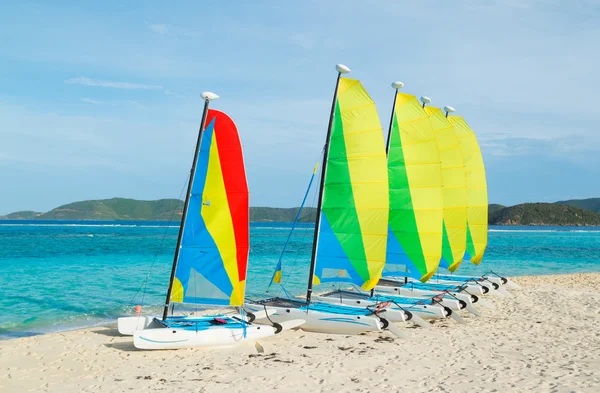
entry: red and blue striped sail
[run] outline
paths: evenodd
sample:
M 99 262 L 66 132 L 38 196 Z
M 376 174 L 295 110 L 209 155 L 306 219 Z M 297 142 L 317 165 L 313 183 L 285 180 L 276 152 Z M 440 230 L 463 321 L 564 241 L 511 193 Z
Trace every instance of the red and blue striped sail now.
M 210 305 L 239 306 L 243 304 L 244 298 L 249 246 L 249 196 L 241 143 L 235 124 L 225 113 L 210 109 L 207 114 L 206 127 L 203 133 L 186 216 L 183 230 L 181 248 L 177 264 L 171 297 L 172 302 L 192 303 Z

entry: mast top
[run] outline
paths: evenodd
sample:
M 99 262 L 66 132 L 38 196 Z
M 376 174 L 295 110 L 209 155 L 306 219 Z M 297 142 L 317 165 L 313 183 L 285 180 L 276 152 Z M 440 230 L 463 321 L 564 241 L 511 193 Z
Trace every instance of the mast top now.
M 421 95 L 420 100 L 423 104 L 423 105 L 427 104 L 431 102 L 431 98 L 430 98 L 426 96 L 422 96 Z
M 450 113 L 455 112 L 455 109 L 453 107 L 449 106 L 444 106 L 444 108 L 443 108 L 446 113 Z
M 336 67 L 336 71 L 341 74 L 346 74 L 350 72 L 350 70 L 346 65 L 342 64 L 337 64 Z
M 396 81 L 391 84 L 391 87 L 397 90 L 400 89 L 404 86 L 404 83 L 400 81 Z
M 219 98 L 219 96 L 214 93 L 207 91 L 201 93 L 201 97 L 203 100 L 210 101 L 214 100 Z

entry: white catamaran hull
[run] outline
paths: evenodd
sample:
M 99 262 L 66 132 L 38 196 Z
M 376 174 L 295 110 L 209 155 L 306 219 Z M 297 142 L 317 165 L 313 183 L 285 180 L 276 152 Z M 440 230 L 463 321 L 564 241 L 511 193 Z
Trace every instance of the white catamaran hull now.
M 133 335 L 135 331 L 141 330 L 145 329 L 151 325 L 156 317 L 154 316 L 146 316 L 138 315 L 140 316 L 122 317 L 118 318 L 117 323 L 118 331 L 121 335 L 125 335 L 129 336 Z
M 403 287 L 376 286 L 375 290 L 383 295 L 388 294 L 393 294 L 404 297 L 408 297 L 420 299 L 427 301 L 436 296 L 442 295 L 442 291 L 430 291 L 415 289 L 411 289 Z M 474 307 L 473 298 L 471 294 L 459 292 L 454 292 L 450 294 L 457 299 L 447 299 L 445 296 L 441 301 L 441 304 L 454 310 L 457 310 L 451 306 L 456 307 L 457 300 L 464 302 L 465 306 L 465 309 L 475 315 L 480 316 L 480 312 Z
M 377 303 L 373 301 L 367 301 L 352 299 L 341 299 L 333 297 L 321 296 L 313 296 L 313 299 L 317 301 L 332 304 L 344 305 L 363 308 L 370 307 L 377 308 Z M 387 306 L 381 310 L 380 316 L 384 318 L 390 322 L 405 322 L 408 320 L 408 316 L 403 310 L 398 308 L 394 309 Z
M 395 307 L 393 305 L 387 306 L 382 314 L 382 316 L 392 322 L 400 322 L 393 317 L 396 313 L 402 313 L 405 322 L 407 319 L 403 310 L 404 309 L 412 313 L 425 320 L 438 319 L 444 319 L 447 315 L 443 307 L 436 305 L 416 305 L 410 304 L 405 305 L 401 304 L 402 309 Z M 331 304 L 340 304 L 357 307 L 370 307 L 378 305 L 376 301 L 347 298 L 331 297 L 325 297 L 317 296 L 318 300 L 324 302 Z
M 464 282 L 453 283 L 447 282 L 442 282 L 438 280 L 431 280 L 426 283 L 415 282 L 419 285 L 418 289 L 435 291 L 439 291 L 439 289 L 435 288 L 434 284 L 444 285 L 448 286 L 449 285 L 458 287 L 463 286 L 465 287 L 462 292 L 466 292 L 473 295 L 481 296 L 489 292 L 489 288 L 485 286 L 474 283 L 465 284 Z M 398 285 L 389 286 L 387 285 L 377 285 L 376 288 L 377 291 L 388 292 L 391 290 L 387 288 L 404 287 L 408 289 L 412 289 L 411 281 L 409 281 L 403 285 L 401 283 L 405 278 L 397 278 Z M 453 293 L 457 293 L 458 292 L 450 291 Z
M 311 310 L 306 311 L 298 308 L 273 306 L 268 306 L 277 310 L 270 317 L 256 318 L 255 323 L 270 323 L 269 319 L 274 322 L 281 324 L 291 320 L 301 319 L 305 321 L 300 328 L 306 331 L 335 334 L 343 334 L 354 335 L 371 331 L 380 331 L 386 327 L 384 323 L 378 317 L 372 316 L 367 316 L 347 315 Z M 243 306 L 252 311 L 259 311 L 264 307 L 259 304 L 247 304 Z
M 134 332 L 134 346 L 139 349 L 152 350 L 175 349 L 202 347 L 228 347 L 269 337 L 279 333 L 277 327 L 262 325 L 250 325 L 245 328 L 235 328 L 217 327 L 206 330 L 202 330 L 198 331 L 173 328 L 162 328 L 141 330 Z M 280 324 L 283 330 L 296 328 L 302 325 L 303 320 L 289 320 Z
M 469 290 L 477 285 L 481 285 L 483 287 L 487 288 L 488 290 L 487 294 L 494 296 L 504 297 L 511 296 L 511 294 L 499 285 L 491 281 L 487 280 L 477 281 L 477 284 L 473 283 L 472 285 L 471 283 L 467 284 Z M 438 284 L 448 284 L 457 285 L 464 284 L 464 281 L 454 280 L 444 280 L 441 279 L 437 280 L 430 280 L 430 282 Z
M 123 317 L 118 318 L 117 322 L 118 332 L 122 335 L 130 336 L 134 334 L 135 331 L 142 330 L 149 328 L 156 319 L 161 319 L 157 316 L 153 316 L 135 315 L 137 316 Z M 265 310 L 258 311 L 251 316 L 246 313 L 244 316 L 245 321 L 252 322 L 255 318 L 262 317 L 266 317 L 266 311 L 270 314 L 276 311 L 268 308 Z M 182 316 L 177 319 L 183 321 L 187 319 L 195 319 L 198 317 L 192 316 Z M 242 319 L 241 314 L 235 314 L 228 314 L 230 315 Z
M 486 275 L 482 277 L 500 286 L 502 286 L 508 289 L 521 289 L 521 287 L 513 281 L 505 277 L 496 276 L 490 275 Z M 472 277 L 464 276 L 452 275 L 451 276 L 458 280 L 466 280 Z

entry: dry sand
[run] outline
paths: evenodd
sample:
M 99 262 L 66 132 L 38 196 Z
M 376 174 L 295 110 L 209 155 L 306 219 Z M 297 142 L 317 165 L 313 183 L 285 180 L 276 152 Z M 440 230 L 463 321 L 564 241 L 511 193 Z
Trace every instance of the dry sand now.
M 460 325 L 451 320 L 433 324 L 430 330 L 404 327 L 411 337 L 409 341 L 396 339 L 388 333 L 353 336 L 328 335 L 293 331 L 262 341 L 266 353 L 261 355 L 250 345 L 224 350 L 139 351 L 133 347 L 131 337 L 120 337 L 113 327 L 94 328 L 5 341 L 0 341 L 0 392 L 222 392 L 396 392 L 600 392 L 600 273 L 535 277 L 521 277 L 515 280 L 524 287 L 511 298 L 486 298 L 496 309 L 482 309 L 484 317 L 470 317 L 463 311 L 467 324 Z

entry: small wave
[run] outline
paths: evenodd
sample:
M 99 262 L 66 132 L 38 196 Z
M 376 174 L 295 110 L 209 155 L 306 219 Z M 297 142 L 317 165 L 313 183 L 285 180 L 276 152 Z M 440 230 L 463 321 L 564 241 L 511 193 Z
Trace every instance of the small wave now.
M 133 228 L 179 228 L 179 225 L 146 225 L 124 224 L 60 224 L 56 223 L 50 224 L 45 223 L 43 224 L 34 224 L 24 223 L 22 224 L 0 224 L 0 227 L 4 226 L 7 227 L 110 227 Z

